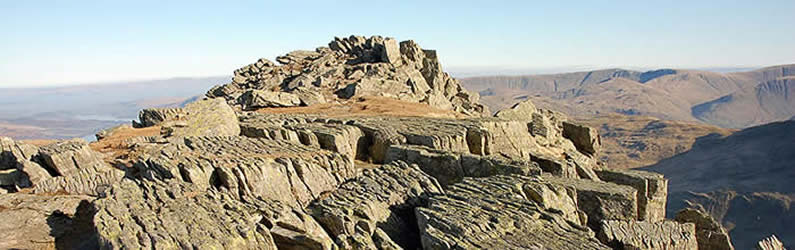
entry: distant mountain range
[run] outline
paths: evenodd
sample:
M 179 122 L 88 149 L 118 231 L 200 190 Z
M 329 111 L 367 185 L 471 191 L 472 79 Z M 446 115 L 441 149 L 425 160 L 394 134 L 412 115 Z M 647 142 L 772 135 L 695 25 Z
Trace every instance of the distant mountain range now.
M 64 139 L 78 137 L 93 138 L 93 134 L 102 129 L 123 123 L 128 123 L 135 118 L 141 108 L 180 106 L 203 93 L 212 86 L 228 82 L 230 77 L 219 76 L 220 77 L 187 78 L 175 78 L 158 80 L 55 87 L 29 88 L 0 88 L 0 135 L 20 139 Z
M 585 117 L 615 113 L 631 115 L 643 115 L 672 120 L 691 121 L 699 121 L 727 128 L 741 128 L 793 118 L 795 112 L 795 64 L 768 67 L 750 71 L 725 73 L 691 70 L 662 69 L 643 72 L 620 69 L 613 69 L 557 74 L 520 76 L 491 76 L 464 78 L 462 82 L 468 89 L 480 92 L 483 102 L 493 110 L 497 110 L 508 107 L 514 103 L 531 97 L 537 105 L 575 115 Z

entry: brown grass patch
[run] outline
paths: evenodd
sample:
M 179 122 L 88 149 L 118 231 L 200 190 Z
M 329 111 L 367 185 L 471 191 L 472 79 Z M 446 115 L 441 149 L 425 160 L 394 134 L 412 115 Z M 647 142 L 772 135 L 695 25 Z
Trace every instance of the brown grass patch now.
M 153 126 L 151 127 L 141 128 L 123 127 L 116 129 L 112 134 L 107 137 L 89 144 L 92 149 L 99 152 L 107 154 L 106 160 L 110 162 L 118 158 L 124 158 L 129 152 L 129 146 L 126 142 L 127 139 L 142 136 L 155 136 L 160 134 L 160 126 Z

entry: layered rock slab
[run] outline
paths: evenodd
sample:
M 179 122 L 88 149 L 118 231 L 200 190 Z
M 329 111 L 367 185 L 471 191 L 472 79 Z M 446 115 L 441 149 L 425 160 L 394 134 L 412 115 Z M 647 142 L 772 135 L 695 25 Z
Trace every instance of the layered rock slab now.
M 125 179 L 108 191 L 108 196 L 95 201 L 97 212 L 94 219 L 101 249 L 174 249 L 178 248 L 207 249 L 331 249 L 332 242 L 319 225 L 309 216 L 282 203 L 277 201 L 248 197 L 243 201 L 224 192 L 219 192 L 214 189 L 208 190 L 193 184 L 172 180 L 164 181 L 145 181 Z
M 522 175 L 541 175 L 541 168 L 535 163 L 529 161 L 517 160 L 512 160 L 508 158 L 499 156 L 481 156 L 465 153 L 454 153 L 446 151 L 435 150 L 424 146 L 408 145 L 393 145 L 388 149 L 385 160 L 387 163 L 395 161 L 402 161 L 412 164 L 417 164 L 422 170 L 435 178 L 443 186 L 447 186 L 461 181 L 465 177 L 486 177 L 496 175 L 509 175 L 513 174 Z
M 321 225 L 334 237 L 336 242 L 341 249 L 381 249 L 397 247 L 408 249 L 415 249 L 419 247 L 419 236 L 414 215 L 414 208 L 424 205 L 428 196 L 442 192 L 441 188 L 434 178 L 424 173 L 415 165 L 409 165 L 403 162 L 397 161 L 377 168 L 364 170 L 361 175 L 343 184 L 336 190 L 312 203 L 308 208 Z
M 634 170 L 598 170 L 596 172 L 600 178 L 605 181 L 621 185 L 631 186 L 637 190 L 638 210 L 639 220 L 654 222 L 665 220 L 665 216 L 667 197 L 667 188 L 668 180 L 661 174 L 651 172 Z
M 637 190 L 631 187 L 604 182 L 581 179 L 562 178 L 551 176 L 546 176 L 545 180 L 555 184 L 560 185 L 575 190 L 577 195 L 578 206 L 587 216 L 587 225 L 597 231 L 602 220 L 610 220 L 633 221 L 638 219 L 638 212 Z
M 490 249 L 610 249 L 598 241 L 587 227 L 580 226 L 578 222 L 565 217 L 566 212 L 556 209 L 565 206 L 576 208 L 576 201 L 565 190 L 556 192 L 549 190 L 547 192 L 558 193 L 558 204 L 548 204 L 549 209 L 537 202 L 538 198 L 527 194 L 530 188 L 523 183 L 545 183 L 531 177 L 503 175 L 484 178 L 465 178 L 462 182 L 452 185 L 445 190 L 445 194 L 431 197 L 428 206 L 416 210 L 424 249 L 473 249 L 477 248 Z
M 690 223 L 681 224 L 673 221 L 660 221 L 656 222 L 640 221 L 620 221 L 610 220 L 608 221 L 602 221 L 600 230 L 597 236 L 602 242 L 616 249 L 680 250 L 685 250 L 698 249 L 694 224 Z
M 176 179 L 192 183 L 205 188 L 213 187 L 227 191 L 234 196 L 250 196 L 276 200 L 298 207 L 304 207 L 311 201 L 317 198 L 324 192 L 330 191 L 356 174 L 352 161 L 344 156 L 337 153 L 284 140 L 273 140 L 235 136 L 207 136 L 203 137 L 185 137 L 164 145 L 151 145 L 135 165 L 143 177 L 151 179 Z

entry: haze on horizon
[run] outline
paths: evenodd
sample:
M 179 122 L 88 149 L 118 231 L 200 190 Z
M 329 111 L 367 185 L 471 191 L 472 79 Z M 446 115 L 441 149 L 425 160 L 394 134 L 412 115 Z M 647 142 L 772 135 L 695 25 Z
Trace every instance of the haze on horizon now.
M 795 33 L 788 32 L 795 21 L 793 1 L 674 1 L 663 4 L 622 1 L 598 2 L 585 1 L 563 4 L 549 2 L 507 1 L 496 3 L 461 1 L 411 1 L 399 3 L 343 2 L 280 3 L 274 2 L 237 2 L 233 3 L 136 1 L 128 3 L 96 1 L 5 1 L 0 4 L 0 74 L 0 87 L 20 87 L 165 78 L 229 75 L 233 70 L 260 57 L 271 59 L 297 48 L 312 48 L 326 45 L 334 36 L 361 35 L 381 35 L 417 41 L 426 48 L 438 50 L 446 69 L 536 69 L 541 72 L 557 69 L 588 69 L 618 67 L 643 68 L 672 68 L 757 67 L 795 62 Z

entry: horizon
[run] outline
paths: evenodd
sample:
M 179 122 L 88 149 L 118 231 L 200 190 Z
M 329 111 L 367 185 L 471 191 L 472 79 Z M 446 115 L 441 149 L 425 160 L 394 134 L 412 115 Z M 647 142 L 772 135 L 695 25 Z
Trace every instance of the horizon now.
M 746 69 L 793 63 L 795 35 L 786 31 L 795 20 L 789 11 L 795 8 L 795 2 L 737 2 L 707 1 L 695 3 L 677 2 L 662 6 L 655 4 L 638 5 L 622 1 L 603 3 L 580 2 L 575 4 L 533 3 L 508 1 L 498 4 L 415 2 L 379 6 L 316 2 L 311 4 L 259 3 L 244 2 L 215 4 L 211 3 L 185 4 L 181 2 L 158 3 L 154 2 L 118 3 L 88 2 L 0 2 L 0 35 L 7 38 L 0 42 L 0 88 L 13 88 L 70 86 L 113 82 L 155 80 L 179 77 L 213 77 L 231 75 L 233 70 L 262 58 L 273 59 L 294 50 L 309 50 L 326 45 L 334 36 L 363 35 L 381 35 L 403 40 L 414 40 L 424 48 L 437 50 L 444 69 L 464 76 L 542 74 L 613 68 L 636 69 L 674 68 L 679 69 L 731 68 Z M 475 74 L 457 69 L 485 70 L 487 74 Z M 416 15 L 417 4 L 431 11 Z M 303 10 L 296 16 L 289 10 Z

